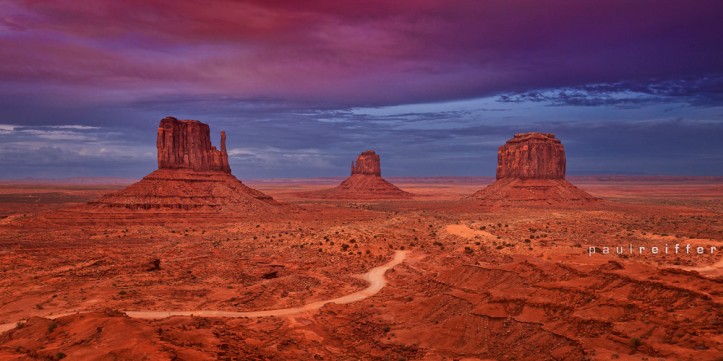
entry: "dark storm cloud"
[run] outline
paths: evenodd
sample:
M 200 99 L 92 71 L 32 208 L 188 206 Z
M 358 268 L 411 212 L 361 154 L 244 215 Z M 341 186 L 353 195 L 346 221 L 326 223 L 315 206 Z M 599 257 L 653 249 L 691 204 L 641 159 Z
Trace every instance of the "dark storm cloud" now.
M 699 147 L 699 140 L 720 131 L 723 55 L 720 38 L 723 33 L 723 8 L 718 1 L 702 0 L 696 2 L 625 0 L 597 2 L 569 1 L 438 1 L 434 0 L 341 2 L 337 1 L 210 1 L 201 6 L 188 2 L 154 0 L 57 2 L 12 0 L 0 3 L 0 124 L 12 130 L 1 134 L 2 178 L 42 172 L 69 175 L 104 175 L 118 170 L 139 177 L 153 167 L 154 136 L 158 120 L 168 115 L 205 121 L 211 125 L 215 143 L 220 129 L 228 131 L 234 171 L 245 176 L 295 176 L 338 175 L 359 151 L 373 147 L 382 153 L 386 173 L 400 175 L 493 174 L 495 149 L 514 133 L 531 130 L 562 131 L 574 149 L 583 138 L 591 146 L 577 149 L 580 163 L 570 163 L 571 171 L 634 172 L 637 166 L 644 172 L 723 173 L 719 158 L 707 155 L 718 146 Z M 647 152 L 655 147 L 702 153 L 694 167 L 676 166 L 678 157 Z M 66 135 L 69 139 L 41 137 L 53 125 L 97 127 Z M 643 138 L 648 131 L 654 144 L 616 142 L 612 129 L 622 129 Z M 478 101 L 480 106 L 449 106 L 449 102 Z M 665 148 L 666 136 L 681 135 L 672 148 Z M 629 154 L 624 162 L 614 163 L 622 148 Z M 671 117 L 681 117 L 680 124 L 665 126 Z M 665 115 L 662 105 L 677 109 L 674 115 Z M 631 109 L 630 113 L 612 112 L 619 108 Z
M 93 2 L 17 1 L 4 5 L 1 79 L 25 83 L 56 84 L 77 87 L 74 91 L 133 92 L 142 97 L 165 93 L 198 95 L 224 93 L 232 96 L 272 98 L 350 106 L 401 104 L 477 97 L 509 92 L 655 78 L 699 77 L 720 71 L 723 64 L 723 47 L 719 47 L 723 9 L 717 1 L 619 1 L 593 2 L 547 1 L 415 1 L 392 4 L 382 0 L 359 2 L 325 2 L 300 5 L 293 2 L 217 1 L 203 7 L 184 2 L 164 1 Z
M 96 127 L 81 125 L 47 126 L 24 126 L 0 124 L 0 169 L 4 170 L 2 178 L 32 177 L 53 178 L 60 176 L 67 177 L 78 175 L 135 176 L 140 169 L 151 170 L 155 162 L 154 150 L 151 146 L 125 141 L 126 134 Z
M 234 173 L 244 178 L 303 176 L 345 176 L 350 162 L 361 150 L 375 149 L 382 154 L 385 175 L 494 175 L 497 148 L 515 133 L 530 131 L 554 132 L 567 147 L 569 174 L 631 173 L 656 174 L 714 174 L 723 167 L 723 148 L 718 137 L 723 133 L 723 123 L 685 120 L 565 122 L 559 121 L 516 122 L 492 124 L 478 121 L 447 122 L 448 113 L 440 112 L 438 122 L 431 112 L 422 116 L 433 124 L 446 124 L 445 130 L 418 128 L 418 120 L 406 121 L 407 114 L 376 118 L 372 121 L 358 121 L 359 115 L 351 112 L 330 111 L 326 116 L 290 114 L 285 117 L 278 115 L 275 120 L 220 120 L 211 124 L 214 143 L 218 142 L 218 131 L 225 128 L 228 133 L 228 146 Z M 82 126 L 66 128 L 42 127 L 13 127 L 0 125 L 0 139 L 4 144 L 0 158 L 4 167 L 36 176 L 88 174 L 93 175 L 142 175 L 153 169 L 155 160 L 153 142 L 125 142 L 120 135 L 110 135 L 107 129 Z M 317 119 L 335 118 L 334 122 Z
M 639 121 L 635 122 L 591 124 L 575 126 L 565 125 L 555 126 L 560 137 L 571 139 L 566 144 L 567 151 L 571 158 L 568 164 L 572 163 L 572 174 L 679 174 L 702 175 L 719 174 L 723 168 L 723 142 L 720 142 L 720 136 L 723 132 L 723 122 L 697 122 L 678 119 L 661 121 Z

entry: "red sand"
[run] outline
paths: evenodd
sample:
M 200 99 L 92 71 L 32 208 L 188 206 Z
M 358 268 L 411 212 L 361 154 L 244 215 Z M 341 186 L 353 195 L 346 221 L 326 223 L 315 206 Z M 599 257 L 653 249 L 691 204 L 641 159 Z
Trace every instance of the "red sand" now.
M 26 322 L 0 335 L 0 360 L 51 359 L 64 355 L 69 359 L 329 359 L 562 359 L 571 360 L 646 359 L 717 360 L 721 355 L 720 318 L 723 273 L 720 254 L 602 254 L 602 247 L 632 244 L 650 248 L 676 244 L 723 248 L 723 179 L 616 178 L 571 178 L 574 183 L 602 201 L 583 204 L 486 205 L 468 197 L 491 180 L 475 178 L 394 179 L 395 183 L 420 195 L 414 200 L 313 200 L 294 197 L 293 192 L 323 189 L 335 181 L 274 180 L 245 182 L 277 200 L 284 212 L 243 213 L 147 210 L 128 213 L 117 219 L 88 218 L 73 210 L 53 211 L 42 200 L 73 208 L 103 192 L 96 186 L 5 184 L 0 187 L 0 260 L 0 324 Z M 370 286 L 357 276 L 391 260 L 395 250 L 409 251 L 407 259 L 386 272 L 387 285 L 372 297 L 345 304 L 328 303 L 316 310 L 281 317 L 245 318 L 209 318 L 181 316 L 155 320 L 133 319 L 113 310 L 212 310 L 242 312 L 293 308 L 348 295 Z M 75 311 L 96 311 L 51 319 L 41 318 Z M 23 203 L 27 194 L 35 195 L 39 203 Z M 589 257 L 590 246 L 598 251 Z

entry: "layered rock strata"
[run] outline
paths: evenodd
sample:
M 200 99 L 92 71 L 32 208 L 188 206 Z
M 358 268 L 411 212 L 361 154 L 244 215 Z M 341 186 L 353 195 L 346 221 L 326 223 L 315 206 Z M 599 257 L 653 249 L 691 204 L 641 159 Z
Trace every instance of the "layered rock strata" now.
M 372 150 L 361 152 L 357 158 L 356 162 L 352 161 L 351 168 L 351 175 L 359 174 L 366 175 L 381 177 L 380 156 Z
M 221 132 L 221 151 L 211 144 L 209 126 L 196 120 L 181 120 L 171 117 L 166 117 L 160 121 L 157 137 L 158 169 L 137 182 L 118 192 L 109 194 L 90 204 L 99 209 L 106 209 L 114 212 L 133 211 L 157 211 L 184 212 L 193 210 L 211 212 L 230 212 L 253 213 L 274 212 L 278 204 L 269 196 L 244 184 L 231 174 L 225 142 L 226 138 L 225 132 Z
M 555 138 L 554 134 L 532 132 L 528 133 L 516 134 L 498 149 L 498 162 L 495 182 L 487 187 L 473 194 L 472 198 L 498 203 L 548 203 L 587 202 L 596 199 L 565 180 L 566 168 L 565 150 L 560 140 Z
M 560 140 L 555 138 L 553 133 L 529 133 L 517 134 L 498 149 L 498 161 L 496 179 L 510 178 L 527 179 L 564 179 L 566 166 L 565 150 Z
M 186 169 L 198 171 L 220 171 L 226 173 L 231 173 L 225 144 L 226 140 L 226 133 L 221 131 L 221 147 L 220 151 L 210 143 L 210 129 L 208 125 L 196 120 L 181 120 L 171 117 L 166 117 L 160 121 L 157 137 L 158 169 Z

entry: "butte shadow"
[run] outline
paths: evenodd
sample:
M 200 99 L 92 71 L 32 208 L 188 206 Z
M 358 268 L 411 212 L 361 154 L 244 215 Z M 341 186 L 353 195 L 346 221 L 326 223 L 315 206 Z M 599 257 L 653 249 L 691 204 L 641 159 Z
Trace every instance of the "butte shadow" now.
M 518 204 L 522 205 L 543 204 L 570 204 L 587 203 L 597 201 L 594 197 L 565 180 L 566 166 L 565 150 L 560 140 L 555 138 L 555 134 L 531 132 L 516 135 L 498 149 L 498 162 L 495 182 L 470 196 L 470 198 L 481 200 L 485 203 L 496 204 Z
M 351 175 L 338 186 L 334 188 L 311 192 L 297 193 L 298 196 L 307 198 L 332 199 L 371 200 L 398 199 L 410 199 L 415 195 L 402 190 L 393 184 L 381 177 L 380 156 L 372 150 L 368 150 L 361 153 L 357 158 L 356 162 L 352 161 L 351 168 Z

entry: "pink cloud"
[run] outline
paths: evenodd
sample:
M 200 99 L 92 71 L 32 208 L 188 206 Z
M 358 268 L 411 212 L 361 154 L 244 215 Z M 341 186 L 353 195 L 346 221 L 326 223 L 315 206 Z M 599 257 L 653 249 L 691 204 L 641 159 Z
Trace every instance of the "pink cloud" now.
M 166 94 L 204 95 L 221 94 L 238 97 L 283 99 L 296 101 L 350 105 L 375 105 L 447 100 L 492 95 L 506 92 L 642 78 L 698 76 L 722 70 L 723 52 L 717 44 L 722 10 L 717 1 L 702 0 L 689 4 L 671 1 L 610 1 L 597 3 L 562 1 L 381 1 L 344 2 L 334 1 L 301 2 L 293 1 L 212 1 L 201 7 L 186 2 L 133 0 L 72 2 L 40 1 L 16 1 L 3 5 L 0 74 L 6 85 L 0 84 L 3 92 L 11 91 L 6 82 L 46 85 L 51 84 L 93 93 L 108 93 L 107 98 L 144 97 Z

